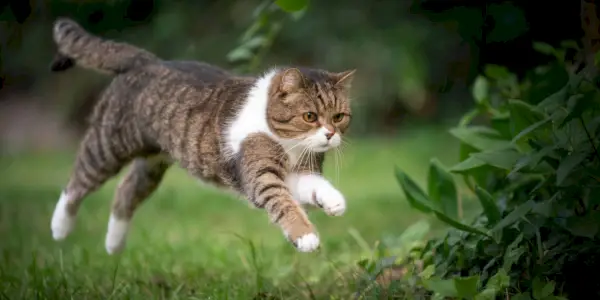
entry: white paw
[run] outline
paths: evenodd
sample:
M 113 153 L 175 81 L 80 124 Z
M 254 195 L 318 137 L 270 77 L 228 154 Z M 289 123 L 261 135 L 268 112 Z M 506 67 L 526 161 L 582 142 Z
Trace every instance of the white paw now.
M 312 233 L 309 233 L 299 238 L 295 241 L 296 247 L 300 252 L 311 252 L 317 249 L 319 246 L 320 241 L 316 234 Z
M 107 253 L 111 255 L 119 253 L 124 249 L 126 243 L 126 239 L 130 224 L 130 222 L 126 220 L 120 220 L 111 214 L 109 222 L 105 242 L 105 246 Z
M 346 203 L 344 198 L 342 194 L 336 189 L 329 185 L 327 186 L 322 186 L 316 189 L 313 196 L 315 201 L 318 205 L 322 207 L 326 214 L 333 216 L 341 216 L 345 212 L 346 208 Z
M 321 176 L 312 174 L 306 175 L 292 174 L 287 180 L 289 186 L 295 199 L 301 204 L 307 204 L 319 206 L 329 215 L 334 216 L 340 216 L 346 211 L 346 203 L 342 194 L 329 183 L 326 179 Z
M 68 213 L 67 207 L 68 203 L 68 195 L 63 192 L 59 200 L 56 205 L 52 218 L 51 222 L 51 226 L 52 234 L 55 241 L 64 240 L 74 228 L 76 218 Z

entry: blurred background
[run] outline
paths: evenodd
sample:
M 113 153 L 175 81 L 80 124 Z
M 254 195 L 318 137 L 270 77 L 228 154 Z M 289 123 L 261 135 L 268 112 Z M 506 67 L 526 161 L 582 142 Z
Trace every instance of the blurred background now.
M 348 197 L 348 214 L 338 219 L 326 217 L 320 212 L 311 213 L 323 237 L 327 257 L 298 257 L 260 211 L 251 210 L 223 193 L 200 187 L 180 169 L 171 170 L 164 184 L 138 214 L 120 270 L 145 282 L 156 276 L 165 280 L 199 277 L 219 282 L 254 269 L 245 245 L 236 234 L 263 246 L 266 277 L 273 282 L 299 270 L 312 282 L 333 271 L 329 263 L 351 262 L 364 254 L 364 248 L 389 234 L 401 232 L 407 225 L 424 218 L 408 207 L 393 177 L 394 164 L 422 181 L 430 158 L 436 155 L 447 166 L 458 161 L 458 143 L 446 132 L 473 104 L 470 87 L 477 75 L 490 63 L 504 66 L 521 77 L 532 67 L 552 58 L 532 50 L 534 40 L 557 46 L 562 40 L 580 40 L 579 1 L 480 1 L 409 0 L 375 1 L 343 0 L 311 1 L 305 10 L 288 14 L 267 2 L 252 0 L 191 1 L 141 0 L 117 1 L 51 0 L 1 1 L 0 6 L 0 246 L 5 253 L 4 270 L 28 267 L 34 260 L 45 260 L 47 282 L 59 281 L 58 268 L 89 268 L 81 284 L 100 285 L 100 294 L 112 291 L 106 274 L 116 266 L 108 263 L 102 244 L 114 180 L 84 203 L 77 230 L 66 244 L 54 244 L 49 235 L 49 217 L 62 187 L 67 182 L 78 140 L 86 128 L 86 117 L 110 77 L 78 68 L 55 75 L 48 68 L 56 49 L 51 37 L 52 22 L 59 16 L 71 17 L 93 34 L 146 48 L 165 59 L 206 61 L 245 74 L 258 73 L 274 65 L 303 65 L 336 71 L 357 68 L 353 94 L 356 115 L 343 156 L 328 158 L 326 175 Z M 11 276 L 21 278 L 15 271 Z
M 431 0 L 369 1 L 312 1 L 307 10 L 293 16 L 272 14 L 262 22 L 277 23 L 277 30 L 266 30 L 262 37 L 272 37 L 264 54 L 243 72 L 257 72 L 275 64 L 293 64 L 319 67 L 334 70 L 358 68 L 354 97 L 361 109 L 352 130 L 356 135 L 392 134 L 411 124 L 441 124 L 465 111 L 471 103 L 468 86 L 485 64 L 502 64 L 519 73 L 547 58 L 533 51 L 530 44 L 535 40 L 554 44 L 567 39 L 577 39 L 580 34 L 577 3 L 566 1 L 544 6 L 544 13 L 540 15 L 535 1 L 451 1 Z M 90 31 L 104 37 L 129 42 L 153 51 L 165 59 L 189 59 L 206 61 L 228 68 L 238 67 L 237 60 L 245 58 L 243 52 L 228 56 L 238 45 L 242 36 L 256 21 L 261 2 L 252 0 L 242 1 L 58 1 L 40 0 L 36 1 L 2 1 L 0 32 L 0 74 L 1 86 L 0 149 L 49 148 L 65 146 L 85 125 L 84 121 L 98 93 L 110 79 L 92 72 L 79 70 L 58 75 L 50 73 L 48 67 L 55 50 L 51 37 L 51 24 L 58 15 L 72 17 Z

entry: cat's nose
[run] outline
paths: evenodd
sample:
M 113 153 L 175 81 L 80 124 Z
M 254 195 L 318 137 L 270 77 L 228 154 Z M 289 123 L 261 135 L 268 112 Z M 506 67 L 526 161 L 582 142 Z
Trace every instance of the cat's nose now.
M 333 131 L 327 131 L 325 134 L 325 135 L 328 141 L 329 140 L 333 137 L 333 135 L 336 133 Z

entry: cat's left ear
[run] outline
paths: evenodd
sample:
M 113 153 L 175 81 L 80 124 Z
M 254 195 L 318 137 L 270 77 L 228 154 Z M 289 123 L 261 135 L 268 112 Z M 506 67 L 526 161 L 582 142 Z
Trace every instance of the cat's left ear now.
M 354 75 L 356 71 L 356 69 L 351 69 L 353 70 L 349 70 L 334 74 L 334 77 L 336 81 L 336 86 L 345 88 L 346 89 L 350 88 Z

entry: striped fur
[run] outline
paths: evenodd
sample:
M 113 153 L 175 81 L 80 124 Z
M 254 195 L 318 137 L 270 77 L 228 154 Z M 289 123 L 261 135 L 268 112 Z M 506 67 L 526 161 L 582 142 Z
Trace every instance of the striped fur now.
M 128 44 L 118 43 L 92 36 L 71 20 L 61 18 L 55 23 L 54 35 L 63 64 L 56 64 L 58 72 L 70 68 L 64 59 L 72 60 L 71 65 L 78 65 L 116 74 L 114 79 L 104 91 L 94 109 L 87 132 L 81 143 L 71 177 L 56 207 L 51 226 L 56 240 L 64 239 L 73 228 L 75 215 L 83 199 L 132 161 L 131 169 L 117 188 L 106 240 L 107 251 L 114 254 L 123 248 L 129 224 L 135 210 L 159 185 L 170 164 L 177 163 L 195 177 L 218 186 L 232 189 L 244 196 L 256 207 L 266 211 L 274 223 L 280 226 L 289 240 L 301 251 L 314 251 L 319 243 L 317 232 L 300 205 L 307 204 L 320 206 L 330 215 L 341 215 L 345 209 L 344 197 L 320 175 L 325 152 L 339 145 L 342 135 L 348 127 L 351 114 L 347 93 L 353 72 L 332 73 L 322 70 L 287 68 L 275 69 L 259 77 L 239 77 L 217 67 L 202 63 L 160 60 L 151 53 Z M 314 112 L 317 117 L 311 122 L 306 121 L 306 112 Z

